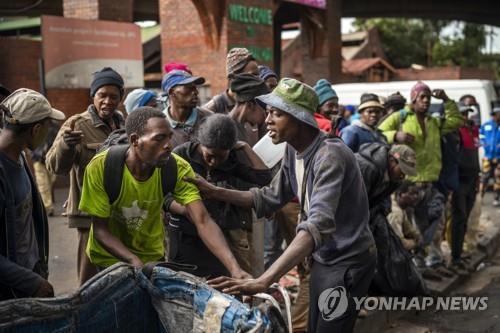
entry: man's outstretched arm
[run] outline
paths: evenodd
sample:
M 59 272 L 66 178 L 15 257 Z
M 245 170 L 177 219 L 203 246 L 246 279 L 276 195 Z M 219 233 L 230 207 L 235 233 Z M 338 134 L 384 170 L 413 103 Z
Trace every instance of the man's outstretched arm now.
M 283 206 L 294 198 L 296 194 L 292 190 L 289 178 L 288 173 L 284 168 L 287 167 L 282 165 L 282 167 L 268 186 L 261 188 L 253 188 L 248 191 L 241 191 L 217 187 L 198 175 L 194 177 L 186 177 L 183 179 L 196 185 L 204 198 L 226 202 L 247 209 L 254 208 L 258 218 L 278 210 Z
M 194 177 L 186 177 L 183 179 L 197 186 L 203 197 L 209 199 L 214 199 L 220 201 L 227 202 L 236 206 L 242 207 L 248 209 L 253 208 L 253 197 L 251 191 L 243 191 L 228 189 L 216 186 L 210 183 L 201 176 L 197 175 Z
M 312 253 L 314 246 L 314 239 L 307 231 L 301 230 L 297 234 L 291 243 L 286 249 L 284 253 L 277 259 L 275 263 L 257 279 L 220 277 L 208 282 L 213 287 L 229 294 L 241 294 L 252 295 L 261 292 L 265 292 L 272 283 L 278 281 L 280 277 L 284 275 L 303 260 L 307 256 Z
M 222 263 L 228 270 L 233 277 L 238 278 L 247 278 L 251 277 L 248 273 L 242 270 L 228 246 L 220 228 L 212 219 L 206 209 L 201 200 L 196 200 L 186 205 L 186 210 L 189 220 L 195 224 L 199 235 L 207 247 Z
M 197 230 L 200 237 L 211 252 L 218 258 L 231 274 L 234 278 L 249 278 L 251 275 L 242 270 L 228 246 L 223 234 L 219 227 L 211 218 L 201 200 L 197 200 L 186 205 L 186 210 L 189 220 L 193 222 Z
M 94 236 L 102 247 L 112 255 L 118 259 L 123 262 L 128 263 L 136 267 L 142 267 L 143 265 L 142 261 L 125 246 L 120 239 L 119 239 L 110 232 L 108 228 L 108 218 L 99 218 L 92 215 L 92 220 Z

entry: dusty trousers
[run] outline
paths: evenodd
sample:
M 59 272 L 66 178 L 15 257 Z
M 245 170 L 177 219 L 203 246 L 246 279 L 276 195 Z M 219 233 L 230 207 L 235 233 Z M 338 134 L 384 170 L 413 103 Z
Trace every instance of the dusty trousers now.
M 361 254 L 338 263 L 334 265 L 324 265 L 314 261 L 311 268 L 310 285 L 309 324 L 309 333 L 326 333 L 337 332 L 348 333 L 353 331 L 359 310 L 356 307 L 353 297 L 361 297 L 366 296 L 375 271 L 376 261 L 376 249 L 373 247 Z M 327 292 L 329 288 L 335 288 L 338 287 L 344 287 L 346 292 L 348 305 L 346 311 L 338 317 L 331 320 L 324 320 L 325 313 L 321 311 L 318 302 L 322 293 Z

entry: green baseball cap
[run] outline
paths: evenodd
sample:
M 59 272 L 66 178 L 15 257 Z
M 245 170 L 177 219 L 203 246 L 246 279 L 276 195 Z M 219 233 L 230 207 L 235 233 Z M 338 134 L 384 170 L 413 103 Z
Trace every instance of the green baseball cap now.
M 65 116 L 64 113 L 51 107 L 51 105 L 45 97 L 39 93 L 33 90 L 25 88 L 20 88 L 5 98 L 1 104 L 1 107 L 5 113 L 4 118 L 6 122 L 13 124 L 29 124 L 37 122 L 47 118 L 58 120 L 64 120 Z
M 393 145 L 389 151 L 390 155 L 394 157 L 397 160 L 401 170 L 405 175 L 410 176 L 414 176 L 417 174 L 416 165 L 416 155 L 413 149 L 406 145 Z
M 319 100 L 317 95 L 312 87 L 295 79 L 288 78 L 284 78 L 279 81 L 278 85 L 271 93 L 255 98 L 267 105 L 269 105 L 285 112 L 289 114 L 298 120 L 308 125 L 318 129 L 317 123 L 314 117 L 314 114 L 319 104 Z

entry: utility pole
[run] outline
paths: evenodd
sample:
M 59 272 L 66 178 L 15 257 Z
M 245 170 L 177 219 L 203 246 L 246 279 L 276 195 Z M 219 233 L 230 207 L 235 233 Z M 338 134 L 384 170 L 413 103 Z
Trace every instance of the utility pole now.
M 337 83 L 342 81 L 342 56 L 341 51 L 342 47 L 341 34 L 342 0 L 327 0 L 326 15 L 327 37 L 327 46 L 328 68 L 328 77 L 331 83 Z

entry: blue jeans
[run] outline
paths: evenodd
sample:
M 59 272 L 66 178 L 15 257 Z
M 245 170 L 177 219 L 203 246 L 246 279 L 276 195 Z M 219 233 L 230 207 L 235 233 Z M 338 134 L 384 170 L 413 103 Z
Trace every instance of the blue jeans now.
M 251 309 L 233 297 L 214 290 L 192 275 L 182 272 L 176 272 L 164 267 L 155 267 L 149 280 L 144 274 L 139 273 L 140 286 L 150 293 L 152 303 L 158 313 L 159 318 L 166 332 L 246 332 L 251 330 L 257 332 L 263 332 L 270 329 L 270 320 L 255 308 Z
M 86 283 L 73 295 L 54 298 L 38 299 L 29 298 L 8 300 L 0 303 L 0 332 L 81 332 L 85 333 L 104 332 L 157 332 L 161 333 L 178 332 L 263 332 L 271 329 L 271 320 L 275 320 L 278 315 L 272 311 L 265 313 L 256 308 L 250 308 L 233 297 L 219 292 L 211 288 L 199 279 L 187 273 L 174 271 L 164 267 L 154 267 L 150 279 L 143 272 L 121 262 L 108 268 L 98 274 Z
M 25 298 L 0 302 L 0 332 L 13 331 L 22 333 L 33 332 L 80 332 L 84 333 L 103 332 L 163 332 L 156 312 L 152 305 L 147 291 L 139 287 L 136 282 L 134 269 L 130 266 L 123 264 L 116 264 L 85 283 L 74 295 L 43 299 Z

